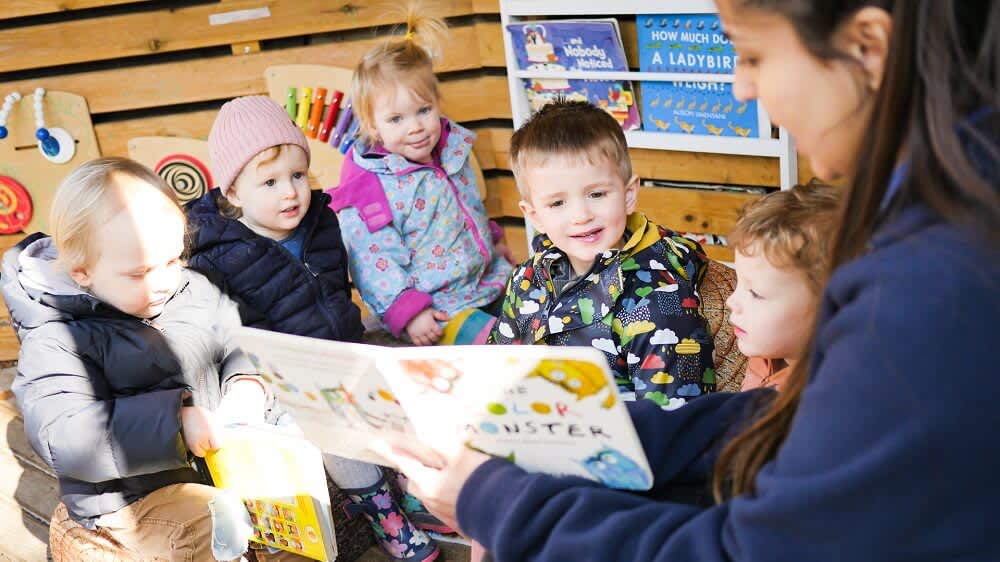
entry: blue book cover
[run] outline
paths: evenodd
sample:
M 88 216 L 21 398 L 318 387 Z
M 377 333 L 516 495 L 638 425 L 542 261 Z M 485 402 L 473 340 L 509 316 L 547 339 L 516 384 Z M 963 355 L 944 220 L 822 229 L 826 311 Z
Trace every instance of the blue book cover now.
M 759 138 L 758 112 L 756 101 L 741 102 L 732 97 L 732 84 L 719 82 L 643 82 L 641 86 L 643 129 L 649 131 L 739 137 Z
M 716 14 L 688 14 L 672 15 L 659 14 L 655 15 L 638 15 L 636 19 L 640 72 L 679 72 L 732 74 L 735 70 L 737 56 L 730 42 L 723 32 L 719 18 Z
M 607 20 L 583 21 L 537 21 L 509 24 L 506 29 L 510 34 L 518 66 L 521 70 L 582 71 L 628 71 L 628 66 L 616 22 Z M 593 80 L 537 79 L 532 78 L 523 80 L 531 111 L 535 112 L 547 103 L 559 97 L 571 100 L 587 101 L 607 111 L 627 130 L 639 129 L 641 123 L 631 81 L 618 80 Z

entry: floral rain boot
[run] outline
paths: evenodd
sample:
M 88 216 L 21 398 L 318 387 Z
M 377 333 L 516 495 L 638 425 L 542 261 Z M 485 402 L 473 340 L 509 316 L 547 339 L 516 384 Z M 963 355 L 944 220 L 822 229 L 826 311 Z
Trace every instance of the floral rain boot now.
M 402 509 L 415 526 L 424 531 L 430 531 L 447 535 L 457 533 L 457 531 L 443 522 L 427 510 L 420 500 L 407 491 L 408 485 L 408 479 L 403 473 L 398 473 L 397 478 L 397 482 L 402 493 L 402 498 L 400 502 Z
M 441 552 L 436 543 L 409 520 L 406 514 L 395 501 L 387 483 L 383 477 L 373 485 L 365 488 L 343 490 L 349 499 L 344 508 L 350 516 L 361 514 L 369 521 L 381 549 L 394 560 L 405 560 L 413 562 L 429 562 L 439 559 Z

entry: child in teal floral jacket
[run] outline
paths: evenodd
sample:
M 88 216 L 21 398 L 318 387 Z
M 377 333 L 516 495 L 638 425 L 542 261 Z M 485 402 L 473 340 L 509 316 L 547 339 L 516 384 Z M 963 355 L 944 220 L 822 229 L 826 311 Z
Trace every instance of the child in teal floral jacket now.
M 709 261 L 698 244 L 647 220 L 643 214 L 634 212 L 638 180 L 632 173 L 624 136 L 619 125 L 607 113 L 583 102 L 556 102 L 545 107 L 517 132 L 511 140 L 511 162 L 522 195 L 521 210 L 540 234 L 534 239 L 534 256 L 516 269 L 509 280 L 501 314 L 490 336 L 490 342 L 504 344 L 590 345 L 606 353 L 624 395 L 650 399 L 665 409 L 674 409 L 696 397 L 714 390 L 713 343 L 704 317 L 699 312 L 698 287 Z

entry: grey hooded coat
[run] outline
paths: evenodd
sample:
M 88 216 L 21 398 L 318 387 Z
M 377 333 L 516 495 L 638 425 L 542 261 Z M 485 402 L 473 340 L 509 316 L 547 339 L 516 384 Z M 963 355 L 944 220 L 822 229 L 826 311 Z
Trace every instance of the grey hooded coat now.
M 72 517 L 90 529 L 98 516 L 117 510 L 168 484 L 205 481 L 192 464 L 182 436 L 179 415 L 182 390 L 191 389 L 195 403 L 213 409 L 219 404 L 227 380 L 238 374 L 256 374 L 256 369 L 229 339 L 229 330 L 241 323 L 236 306 L 202 275 L 185 269 L 180 285 L 159 316 L 148 321 L 125 314 L 82 291 L 69 277 L 54 267 L 55 249 L 50 237 L 35 233 L 7 252 L 3 259 L 0 287 L 21 345 L 17 374 L 13 388 L 30 444 L 58 475 L 61 497 Z

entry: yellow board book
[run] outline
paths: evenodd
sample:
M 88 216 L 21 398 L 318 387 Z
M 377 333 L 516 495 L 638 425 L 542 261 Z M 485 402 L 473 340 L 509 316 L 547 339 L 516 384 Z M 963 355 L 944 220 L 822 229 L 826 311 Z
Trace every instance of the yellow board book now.
M 303 438 L 275 426 L 231 424 L 222 428 L 222 447 L 205 455 L 205 461 L 215 486 L 231 491 L 242 500 L 249 513 L 254 535 L 251 540 L 264 545 L 296 553 L 317 560 L 330 562 L 336 559 L 337 549 L 325 472 L 320 451 Z

